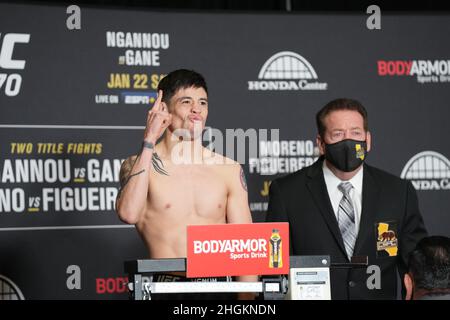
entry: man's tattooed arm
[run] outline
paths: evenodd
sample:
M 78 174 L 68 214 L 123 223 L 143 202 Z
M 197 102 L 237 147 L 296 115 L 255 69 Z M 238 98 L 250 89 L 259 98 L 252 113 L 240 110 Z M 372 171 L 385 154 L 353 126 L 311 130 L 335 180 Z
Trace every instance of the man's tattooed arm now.
M 143 169 L 136 173 L 132 174 L 131 173 L 134 166 L 141 154 L 135 157 L 134 162 L 131 157 L 125 161 L 122 166 L 119 174 L 120 186 L 117 198 L 120 198 L 122 192 L 125 187 L 128 183 L 133 177 L 143 173 L 146 169 Z M 167 171 L 165 170 L 163 161 L 160 158 L 156 152 L 153 152 L 152 159 L 152 164 L 155 171 L 163 175 L 169 175 Z
M 119 175 L 120 186 L 117 197 L 118 200 L 120 198 L 123 190 L 128 183 L 132 177 L 136 176 L 145 172 L 145 168 L 136 173 L 132 174 L 131 173 L 134 166 L 139 156 L 136 156 L 133 162 L 132 158 L 129 158 L 123 162 Z

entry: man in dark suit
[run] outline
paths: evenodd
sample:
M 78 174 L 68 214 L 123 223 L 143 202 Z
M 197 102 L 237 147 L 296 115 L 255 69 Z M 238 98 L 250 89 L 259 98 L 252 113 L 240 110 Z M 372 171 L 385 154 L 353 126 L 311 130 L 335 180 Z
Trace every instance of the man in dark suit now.
M 310 166 L 281 178 L 275 179 L 270 186 L 267 221 L 287 221 L 290 225 L 291 255 L 331 255 L 331 263 L 349 263 L 354 256 L 367 256 L 369 265 L 378 265 L 381 271 L 381 286 L 370 289 L 367 283 L 370 276 L 365 268 L 330 268 L 332 299 L 397 299 L 397 270 L 402 278 L 406 271 L 407 257 L 419 240 L 427 235 L 419 209 L 416 193 L 411 183 L 363 163 L 371 147 L 371 136 L 368 130 L 368 121 L 366 109 L 357 101 L 349 99 L 338 99 L 330 102 L 318 112 L 316 118 L 318 129 L 317 143 L 321 156 L 315 163 Z

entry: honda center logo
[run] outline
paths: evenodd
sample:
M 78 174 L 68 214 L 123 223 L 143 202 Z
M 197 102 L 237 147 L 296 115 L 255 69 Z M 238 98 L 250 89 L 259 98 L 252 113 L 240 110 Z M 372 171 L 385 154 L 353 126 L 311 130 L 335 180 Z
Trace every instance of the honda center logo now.
M 410 180 L 415 188 L 418 190 L 450 190 L 450 162 L 446 157 L 439 153 L 432 151 L 425 151 L 417 154 L 408 161 L 401 174 L 401 178 Z
M 259 72 L 258 81 L 248 81 L 248 90 L 254 91 L 261 90 L 259 91 L 276 90 L 280 91 L 291 90 L 327 90 L 327 83 L 321 82 L 318 81 L 318 76 L 314 68 L 305 58 L 294 52 L 284 51 L 275 54 L 266 61 Z

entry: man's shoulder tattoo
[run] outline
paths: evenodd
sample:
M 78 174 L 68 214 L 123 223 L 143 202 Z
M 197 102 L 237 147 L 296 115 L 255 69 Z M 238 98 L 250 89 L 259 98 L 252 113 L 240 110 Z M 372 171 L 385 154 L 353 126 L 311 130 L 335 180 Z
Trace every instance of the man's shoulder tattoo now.
M 163 175 L 169 176 L 168 172 L 165 170 L 163 161 L 161 159 L 156 152 L 153 152 L 152 159 L 152 164 L 155 171 Z
M 241 184 L 244 189 L 244 190 L 248 192 L 247 184 L 245 174 L 243 169 L 241 165 L 240 172 L 240 178 Z

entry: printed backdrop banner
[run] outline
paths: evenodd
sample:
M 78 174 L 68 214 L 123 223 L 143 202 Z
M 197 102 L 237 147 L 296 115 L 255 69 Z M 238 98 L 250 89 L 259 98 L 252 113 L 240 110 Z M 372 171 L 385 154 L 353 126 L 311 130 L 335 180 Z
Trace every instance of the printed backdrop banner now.
M 310 165 L 317 159 L 315 114 L 327 101 L 340 97 L 359 99 L 367 107 L 373 143 L 367 162 L 412 182 L 418 193 L 421 210 L 430 233 L 450 236 L 450 145 L 448 141 L 450 134 L 450 43 L 445 41 L 450 33 L 450 15 L 382 15 L 382 30 L 369 30 L 366 26 L 367 14 L 243 14 L 160 12 L 81 7 L 81 30 L 68 30 L 66 7 L 0 3 L 0 299 L 127 299 L 123 261 L 146 258 L 149 254 L 134 227 L 121 222 L 114 210 L 121 161 L 139 151 L 147 113 L 154 101 L 159 80 L 173 69 L 184 68 L 196 70 L 205 76 L 209 89 L 209 116 L 203 144 L 238 161 L 243 165 L 248 182 L 250 207 L 255 222 L 264 221 L 270 180 Z

